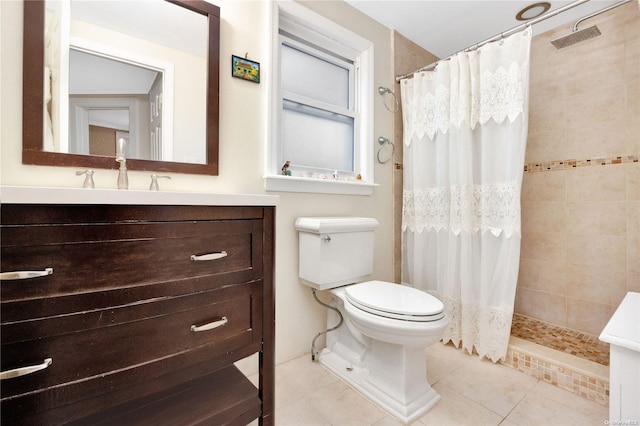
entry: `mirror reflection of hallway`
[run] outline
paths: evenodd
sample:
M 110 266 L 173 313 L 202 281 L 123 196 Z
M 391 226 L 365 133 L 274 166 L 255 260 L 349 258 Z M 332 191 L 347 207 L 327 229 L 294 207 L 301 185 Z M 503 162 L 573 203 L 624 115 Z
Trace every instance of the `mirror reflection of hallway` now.
M 163 143 L 168 144 L 170 140 L 162 140 L 161 118 L 162 110 L 160 106 L 163 98 L 163 82 L 165 70 L 142 66 L 118 58 L 103 56 L 97 53 L 71 49 L 70 64 L 69 107 L 69 144 L 67 152 L 80 154 L 99 155 L 109 155 L 114 148 L 116 139 L 127 136 L 127 158 L 149 159 L 158 160 L 162 159 Z M 105 147 L 97 146 L 101 140 Z M 125 133 L 116 137 L 115 132 Z
M 76 108 L 93 109 L 103 107 L 95 103 L 85 104 L 83 98 L 100 99 L 106 108 L 129 108 L 129 142 L 127 146 L 127 158 L 156 161 L 173 161 L 197 164 L 207 164 L 206 142 L 208 31 L 209 23 L 205 16 L 170 2 L 131 1 L 126 3 L 109 1 L 46 0 L 45 21 L 45 122 L 49 123 L 42 146 L 45 151 L 92 156 L 96 152 L 111 152 L 111 143 L 107 150 L 90 146 L 87 120 L 79 117 L 86 113 Z M 91 122 L 92 126 L 111 127 Z M 118 98 L 125 99 L 121 104 L 116 103 Z M 172 27 L 171 35 L 164 30 Z M 128 130 L 124 127 L 114 127 L 120 130 Z

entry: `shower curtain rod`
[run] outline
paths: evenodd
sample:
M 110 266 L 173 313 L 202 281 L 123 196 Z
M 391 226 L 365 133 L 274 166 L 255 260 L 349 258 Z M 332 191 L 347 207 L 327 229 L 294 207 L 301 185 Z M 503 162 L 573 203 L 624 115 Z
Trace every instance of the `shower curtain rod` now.
M 478 43 L 474 44 L 456 52 L 448 57 L 439 60 L 410 73 L 404 74 L 396 77 L 396 83 L 402 80 L 413 76 L 413 74 L 433 68 L 443 61 L 449 60 L 450 58 L 458 53 L 465 51 L 470 51 L 478 48 L 486 44 L 500 39 L 517 32 L 529 26 L 543 21 L 589 1 L 590 0 L 579 0 L 530 20 L 525 23 L 512 28 L 504 32 L 497 34 Z
M 590 0 L 578 0 L 574 2 L 533 19 L 525 23 L 498 34 L 494 36 L 472 45 L 453 54 L 445 58 L 423 67 L 413 72 L 397 76 L 396 77 L 396 82 L 399 82 L 404 79 L 411 77 L 418 72 L 425 71 L 438 65 L 440 62 L 448 60 L 456 54 L 465 51 L 470 51 L 478 48 L 486 44 L 500 39 L 517 32 L 527 27 L 555 16 L 566 11 L 589 1 Z M 626 3 L 632 0 L 624 0 L 598 12 L 598 13 L 606 11 Z M 587 16 L 590 17 L 596 15 L 594 14 Z M 586 19 L 585 17 L 580 20 Z

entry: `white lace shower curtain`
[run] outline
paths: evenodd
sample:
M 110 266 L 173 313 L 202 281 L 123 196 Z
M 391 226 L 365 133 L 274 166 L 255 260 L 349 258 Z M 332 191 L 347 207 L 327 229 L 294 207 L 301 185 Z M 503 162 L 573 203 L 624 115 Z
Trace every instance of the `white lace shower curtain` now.
M 520 200 L 528 122 L 529 59 L 531 30 L 527 29 L 497 42 L 488 44 L 472 52 L 462 52 L 439 64 L 434 71 L 417 73 L 401 82 L 404 135 L 403 246 L 403 283 L 429 292 L 443 301 L 450 323 L 443 336 L 443 343 L 451 342 L 494 362 L 505 358 L 509 339 L 519 265 L 520 245 Z

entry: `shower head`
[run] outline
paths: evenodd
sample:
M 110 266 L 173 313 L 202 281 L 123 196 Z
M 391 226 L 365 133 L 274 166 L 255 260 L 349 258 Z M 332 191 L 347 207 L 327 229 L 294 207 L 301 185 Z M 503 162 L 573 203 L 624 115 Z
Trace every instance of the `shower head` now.
M 586 29 L 578 31 L 578 25 L 582 22 L 608 11 L 623 5 L 634 0 L 623 0 L 617 3 L 616 3 L 583 17 L 575 22 L 572 29 L 572 33 L 568 35 L 551 41 L 551 42 L 557 49 L 561 49 L 594 37 L 601 35 L 601 33 L 595 25 Z
M 561 49 L 594 37 L 601 35 L 600 31 L 595 25 L 585 29 L 573 32 L 570 34 L 551 41 L 551 42 L 557 49 Z

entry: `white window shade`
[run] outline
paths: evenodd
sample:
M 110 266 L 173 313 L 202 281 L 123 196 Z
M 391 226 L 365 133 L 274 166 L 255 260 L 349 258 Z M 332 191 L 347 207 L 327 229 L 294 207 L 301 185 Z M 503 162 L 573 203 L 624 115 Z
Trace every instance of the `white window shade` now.
M 295 165 L 313 168 L 354 172 L 354 146 L 353 142 L 354 124 L 354 118 L 321 110 L 289 101 L 284 101 L 283 116 L 283 157 Z
M 349 98 L 350 88 L 350 70 L 322 58 L 311 55 L 287 44 L 282 43 L 281 52 L 281 78 L 282 90 L 294 93 L 346 109 L 350 108 Z

